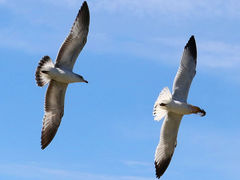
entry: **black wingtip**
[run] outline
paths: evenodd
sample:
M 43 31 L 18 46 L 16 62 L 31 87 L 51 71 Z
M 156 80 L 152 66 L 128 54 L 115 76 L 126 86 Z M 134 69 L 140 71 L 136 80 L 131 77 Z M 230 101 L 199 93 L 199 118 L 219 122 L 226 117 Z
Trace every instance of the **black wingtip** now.
M 41 149 L 43 150 L 51 143 L 57 132 L 59 125 L 58 126 L 54 126 L 51 128 L 44 128 L 44 124 L 41 132 Z
M 82 19 L 84 24 L 89 25 L 90 19 L 90 15 L 88 5 L 86 1 L 84 1 L 79 11 L 79 14 L 82 13 Z
M 194 58 L 195 60 L 197 57 L 197 53 L 196 42 L 194 36 L 192 35 L 189 40 L 185 47 L 186 50 L 188 48 L 191 54 Z
M 45 134 L 45 138 L 42 132 L 41 141 L 41 149 L 43 150 L 50 144 L 54 137 L 56 133 L 54 135 L 50 134 L 50 137 L 46 137 L 46 136 Z
M 155 160 L 154 165 L 155 163 L 156 176 L 158 179 L 162 176 L 168 167 L 170 163 L 171 159 L 171 156 L 167 158 L 162 160 L 160 163 L 157 163 Z
M 43 132 L 41 138 L 41 149 L 43 150 L 49 145 L 51 141 L 49 142 L 44 141 L 42 137 L 43 136 Z
M 81 9 L 84 9 L 82 8 L 87 9 L 88 9 L 88 5 L 86 1 L 85 0 L 82 4 Z
M 47 147 L 49 143 L 47 144 L 43 143 L 43 139 L 41 137 L 41 149 L 43 150 Z

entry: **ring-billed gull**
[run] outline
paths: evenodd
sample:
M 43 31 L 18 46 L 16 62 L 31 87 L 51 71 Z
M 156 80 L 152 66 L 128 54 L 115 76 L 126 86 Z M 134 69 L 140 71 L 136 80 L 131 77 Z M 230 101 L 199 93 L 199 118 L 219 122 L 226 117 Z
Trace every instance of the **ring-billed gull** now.
M 156 177 L 160 178 L 166 170 L 171 160 L 175 148 L 177 144 L 177 136 L 180 123 L 183 115 L 195 113 L 196 114 L 200 114 L 201 116 L 205 116 L 206 112 L 198 107 L 193 105 L 187 104 L 187 98 L 190 86 L 193 79 L 196 73 L 197 55 L 197 51 L 194 36 L 191 37 L 185 47 L 184 50 L 179 69 L 178 69 L 173 85 L 173 92 L 172 94 L 166 86 L 160 93 L 159 97 L 155 103 L 153 112 L 154 120 L 159 121 L 165 116 L 164 122 L 163 122 L 160 135 L 160 141 L 156 149 L 155 156 L 155 161 Z
M 63 43 L 58 53 L 55 65 L 52 61 L 49 56 L 44 56 L 40 61 L 36 71 L 35 77 L 37 85 L 41 87 L 49 83 L 45 98 L 45 112 L 43 120 L 43 124 L 41 134 L 41 148 L 44 149 L 51 142 L 55 135 L 61 122 L 64 112 L 64 104 L 65 94 L 67 87 L 69 83 L 79 82 L 83 82 L 88 83 L 82 76 L 72 72 L 73 67 L 77 58 L 87 41 L 87 37 L 89 29 L 89 24 L 90 18 L 88 6 L 85 0 L 79 11 L 69 34 Z

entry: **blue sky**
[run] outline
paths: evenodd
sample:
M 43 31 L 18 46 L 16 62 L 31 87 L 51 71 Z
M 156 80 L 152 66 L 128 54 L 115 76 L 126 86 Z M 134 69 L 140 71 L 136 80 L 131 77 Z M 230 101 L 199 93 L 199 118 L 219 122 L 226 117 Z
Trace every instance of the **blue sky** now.
M 166 86 L 171 88 L 184 47 L 191 35 L 195 35 L 198 51 L 197 73 L 193 81 L 187 102 L 202 107 L 208 114 L 203 118 L 196 115 L 188 115 L 183 118 L 178 135 L 178 145 L 170 165 L 161 180 L 172 180 L 201 179 L 236 180 L 240 179 L 239 164 L 240 158 L 239 154 L 240 144 L 239 118 L 240 60 L 240 37 L 239 33 L 240 23 L 240 2 L 236 0 L 226 1 L 222 0 L 182 1 L 171 0 L 167 1 L 159 0 L 88 0 L 91 18 L 88 40 L 74 67 L 74 71 L 84 76 L 90 82 L 86 84 L 71 84 L 67 90 L 64 116 L 58 132 L 51 144 L 43 152 L 40 147 L 40 135 L 44 110 L 43 106 L 46 87 L 40 88 L 36 86 L 34 74 L 38 63 L 42 56 L 48 55 L 54 60 L 59 48 L 68 33 L 82 2 L 78 0 L 40 0 L 36 1 L 24 0 L 0 0 L 0 48 L 1 58 L 0 63 L 1 85 L 1 119 L 0 134 L 2 138 L 0 152 L 0 178 L 6 180 L 48 180 L 52 179 L 65 180 L 150 180 L 155 179 L 154 160 L 155 149 L 158 143 L 162 121 L 158 123 L 153 121 L 152 112 L 153 105 L 160 91 Z

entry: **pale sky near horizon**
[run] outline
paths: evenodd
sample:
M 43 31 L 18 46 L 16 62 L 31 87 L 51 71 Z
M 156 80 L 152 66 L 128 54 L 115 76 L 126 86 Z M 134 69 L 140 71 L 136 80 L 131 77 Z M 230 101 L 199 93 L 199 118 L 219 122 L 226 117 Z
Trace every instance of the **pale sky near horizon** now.
M 161 180 L 200 180 L 205 179 L 236 180 L 240 178 L 239 166 L 240 158 L 239 154 L 240 144 L 239 118 L 240 60 L 240 1 L 208 0 L 197 1 L 185 0 L 180 1 L 174 0 L 91 0 L 87 1 L 90 9 L 90 29 L 87 42 L 74 67 L 74 72 L 81 74 L 90 83 L 86 84 L 81 83 L 69 85 L 65 99 L 65 113 L 60 127 L 51 144 L 43 152 L 40 147 L 40 137 L 44 107 L 44 98 L 47 87 L 41 88 L 36 86 L 34 74 L 39 61 L 44 55 L 48 55 L 54 60 L 61 44 L 67 35 L 83 1 L 79 0 L 40 0 L 36 1 L 24 0 L 0 0 L 0 50 L 1 98 L 0 105 L 1 119 L 0 134 L 2 138 L 0 152 L 0 179 L 9 180 L 48 180 L 52 179 L 65 180 L 155 180 L 154 159 L 155 149 L 159 141 L 160 129 L 162 122 L 154 122 L 152 115 L 153 105 L 160 91 L 167 85 L 171 90 L 173 80 L 177 71 L 184 47 L 191 35 L 195 36 L 198 52 L 197 73 L 192 83 L 188 98 L 188 102 L 204 109 L 207 113 L 205 117 L 194 115 L 184 116 L 178 133 L 178 144 L 171 162 Z

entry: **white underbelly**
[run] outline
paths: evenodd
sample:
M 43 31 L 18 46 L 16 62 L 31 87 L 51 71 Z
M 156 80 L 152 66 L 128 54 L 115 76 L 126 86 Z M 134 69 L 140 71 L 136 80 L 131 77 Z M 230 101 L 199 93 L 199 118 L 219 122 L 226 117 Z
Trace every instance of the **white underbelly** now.
M 186 103 L 174 100 L 172 100 L 168 105 L 167 110 L 171 112 L 173 112 L 179 114 L 192 114 L 192 110 L 191 105 L 190 105 Z
M 51 79 L 55 80 L 59 82 L 65 83 L 69 83 L 78 82 L 78 79 L 74 73 L 66 70 L 63 70 L 59 68 L 53 68 L 49 71 L 48 75 L 52 78 Z

